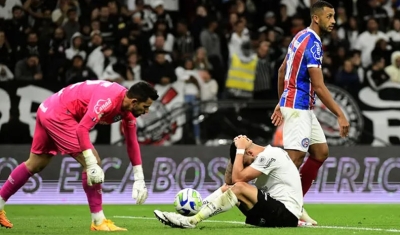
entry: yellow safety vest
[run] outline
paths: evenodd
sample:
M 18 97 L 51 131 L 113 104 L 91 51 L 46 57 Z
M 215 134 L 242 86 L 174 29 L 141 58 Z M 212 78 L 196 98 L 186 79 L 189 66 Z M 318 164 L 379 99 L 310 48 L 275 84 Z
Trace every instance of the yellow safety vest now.
M 256 69 L 258 59 L 255 55 L 253 60 L 247 63 L 242 62 L 237 54 L 233 54 L 231 60 L 230 68 L 229 68 L 227 81 L 226 82 L 226 87 L 229 88 L 247 91 L 252 92 L 254 89 L 254 85 Z

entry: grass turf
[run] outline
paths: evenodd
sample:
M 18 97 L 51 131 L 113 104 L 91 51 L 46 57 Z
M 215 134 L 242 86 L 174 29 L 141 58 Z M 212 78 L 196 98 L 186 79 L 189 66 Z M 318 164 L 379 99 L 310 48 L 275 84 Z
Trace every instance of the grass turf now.
M 311 216 L 318 221 L 319 226 L 312 228 L 301 228 L 279 229 L 257 228 L 240 224 L 244 219 L 239 210 L 235 208 L 229 212 L 218 215 L 198 225 L 197 229 L 173 229 L 158 222 L 153 215 L 153 210 L 158 209 L 168 211 L 173 211 L 173 205 L 105 205 L 103 208 L 108 218 L 114 221 L 116 225 L 127 228 L 129 232 L 113 232 L 113 234 L 176 235 L 182 234 L 189 235 L 212 234 L 212 235 L 249 234 L 253 235 L 284 234 L 308 235 L 317 234 L 387 234 L 400 233 L 400 205 L 384 205 L 380 204 L 360 205 L 307 205 L 306 209 Z M 53 234 L 64 235 L 71 234 L 80 235 L 98 233 L 89 231 L 90 221 L 90 215 L 87 206 L 75 205 L 62 206 L 58 205 L 43 206 L 39 205 L 7 205 L 6 209 L 7 215 L 14 225 L 12 229 L 0 228 L 0 234 Z

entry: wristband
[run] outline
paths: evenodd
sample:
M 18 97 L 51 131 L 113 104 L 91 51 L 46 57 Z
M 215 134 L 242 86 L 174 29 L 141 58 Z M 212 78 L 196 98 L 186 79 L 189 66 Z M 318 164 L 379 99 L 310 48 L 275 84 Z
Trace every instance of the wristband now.
M 142 165 L 135 165 L 137 166 L 133 166 L 133 172 L 135 182 L 137 180 L 144 180 L 143 170 Z
M 91 165 L 96 164 L 98 163 L 96 158 L 93 153 L 91 149 L 87 149 L 89 150 L 85 150 L 82 152 L 87 166 Z
M 242 156 L 245 152 L 245 149 L 237 149 L 236 152 L 236 154 L 242 154 Z

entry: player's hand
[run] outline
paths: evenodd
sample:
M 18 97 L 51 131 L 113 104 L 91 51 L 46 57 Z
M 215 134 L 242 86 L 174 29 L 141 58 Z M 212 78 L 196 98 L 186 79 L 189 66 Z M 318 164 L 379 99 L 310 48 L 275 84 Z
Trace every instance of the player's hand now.
M 236 137 L 235 136 L 234 141 L 236 148 L 241 149 L 247 149 L 252 144 L 252 140 L 247 137 L 248 136 L 242 135 L 240 135 Z
M 342 116 L 337 118 L 340 130 L 340 136 L 343 137 L 347 137 L 349 133 L 349 127 L 350 127 L 349 123 L 346 118 L 347 117 Z
M 143 204 L 146 200 L 148 196 L 148 191 L 146 187 L 145 182 L 144 180 L 135 180 L 133 184 L 132 198 L 135 199 L 137 204 Z
M 135 199 L 137 204 L 143 204 L 146 200 L 148 196 L 148 192 L 147 188 L 145 184 L 142 166 L 140 165 L 136 165 L 138 166 L 133 166 L 134 181 L 132 191 L 132 198 Z
M 276 126 L 280 126 L 283 122 L 283 116 L 280 110 L 280 105 L 278 104 L 275 108 L 273 113 L 271 117 L 272 123 Z
M 87 166 L 87 183 L 90 187 L 91 186 L 94 184 L 96 184 L 103 183 L 105 177 L 104 172 L 100 166 L 96 164 L 92 164 L 92 165 Z

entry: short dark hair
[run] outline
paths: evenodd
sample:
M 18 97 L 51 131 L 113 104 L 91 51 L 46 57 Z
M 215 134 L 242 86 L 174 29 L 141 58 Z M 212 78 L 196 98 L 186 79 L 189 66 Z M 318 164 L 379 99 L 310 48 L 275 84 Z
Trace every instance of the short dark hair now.
M 236 151 L 237 149 L 235 143 L 233 142 L 230 146 L 230 160 L 232 165 L 233 165 L 236 157 Z
M 129 90 L 128 89 L 127 97 L 131 99 L 135 98 L 140 102 L 146 102 L 149 98 L 154 101 L 158 99 L 159 97 L 156 90 L 155 89 L 152 85 L 146 82 L 142 81 L 139 82 L 131 86 Z
M 323 10 L 324 7 L 331 8 L 333 9 L 334 7 L 329 3 L 325 1 L 321 0 L 320 0 L 316 2 L 311 6 L 310 14 L 311 12 L 311 16 L 315 14 L 316 14 L 317 11 Z

